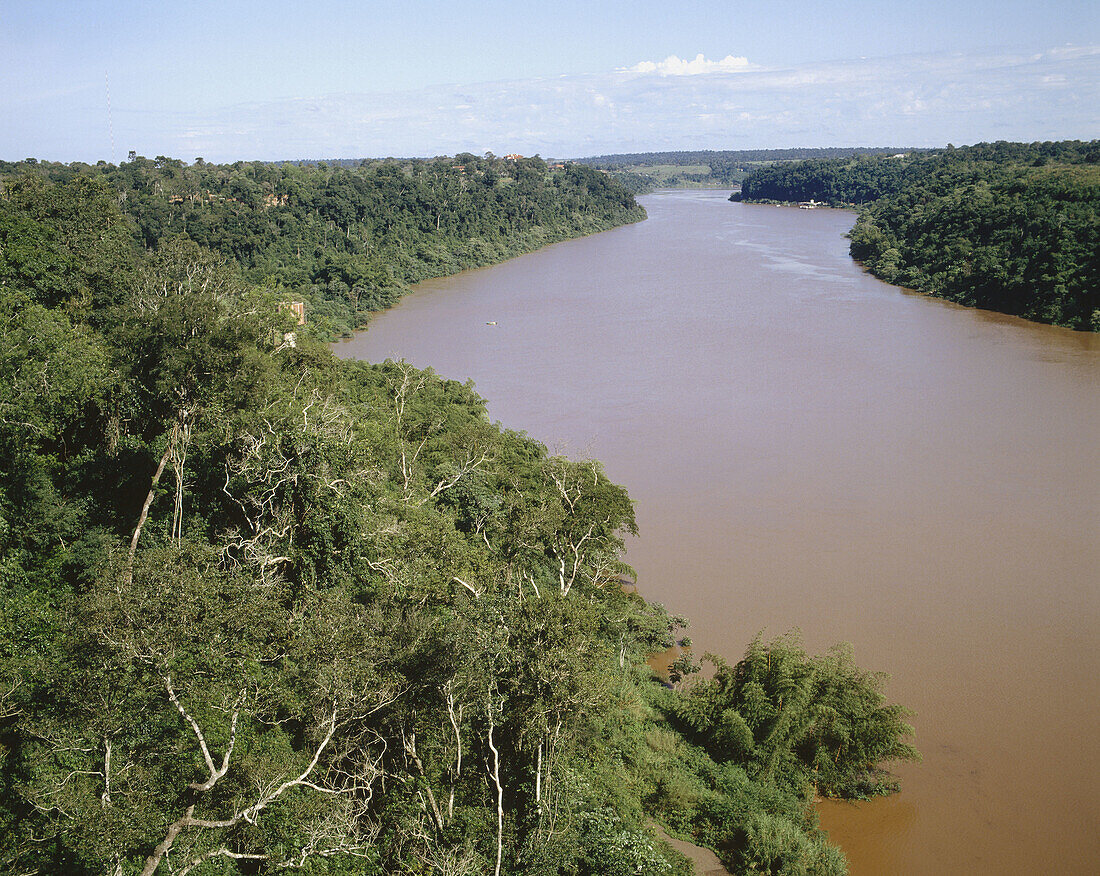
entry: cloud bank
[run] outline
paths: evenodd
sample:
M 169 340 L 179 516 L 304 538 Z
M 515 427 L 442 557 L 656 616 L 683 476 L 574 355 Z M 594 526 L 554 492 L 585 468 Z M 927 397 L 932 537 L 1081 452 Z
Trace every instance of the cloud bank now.
M 438 87 L 397 94 L 344 94 L 234 106 L 210 115 L 163 117 L 158 132 L 132 130 L 120 135 L 142 154 L 170 154 L 208 159 L 426 156 L 467 151 L 574 157 L 603 153 L 679 149 L 723 149 L 845 145 L 938 145 L 995 140 L 1091 139 L 1100 136 L 1100 46 L 1062 47 L 1041 53 L 936 54 L 831 62 L 776 69 L 757 68 L 746 58 L 730 55 L 720 60 L 668 58 L 602 74 Z

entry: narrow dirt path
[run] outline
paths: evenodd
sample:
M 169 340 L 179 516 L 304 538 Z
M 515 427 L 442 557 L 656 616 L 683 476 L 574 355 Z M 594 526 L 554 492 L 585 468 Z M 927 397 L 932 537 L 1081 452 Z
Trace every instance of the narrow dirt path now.
M 686 856 L 693 862 L 697 876 L 731 876 L 713 851 L 670 836 L 657 824 L 653 822 L 652 826 L 658 836 Z

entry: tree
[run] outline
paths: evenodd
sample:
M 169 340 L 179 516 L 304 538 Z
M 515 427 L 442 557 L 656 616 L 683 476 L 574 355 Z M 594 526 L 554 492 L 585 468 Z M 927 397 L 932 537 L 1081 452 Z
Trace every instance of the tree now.
M 886 676 L 867 672 L 853 665 L 851 646 L 838 646 L 823 656 L 809 657 L 794 634 L 766 643 L 755 639 L 740 662 L 732 667 L 720 658 L 708 656 L 715 667 L 713 678 L 698 682 L 671 704 L 672 714 L 719 762 L 732 762 L 744 767 L 750 776 L 788 784 L 795 793 L 811 792 L 827 796 L 863 798 L 892 792 L 897 786 L 881 766 L 891 760 L 916 760 L 920 756 L 904 739 L 914 732 L 904 721 L 906 710 L 888 703 L 881 691 Z

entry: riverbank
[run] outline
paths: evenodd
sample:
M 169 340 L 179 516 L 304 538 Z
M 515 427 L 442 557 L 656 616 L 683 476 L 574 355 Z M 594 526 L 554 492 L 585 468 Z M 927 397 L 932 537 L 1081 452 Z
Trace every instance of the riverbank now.
M 910 153 L 842 160 L 815 160 L 772 165 L 755 170 L 743 180 L 742 197 L 747 204 L 781 201 L 859 206 L 859 219 L 850 233 L 850 253 L 878 278 L 965 306 L 983 308 L 1080 331 L 1100 331 L 1100 172 L 1100 141 L 1067 141 L 1059 143 L 994 143 L 914 154 Z
M 438 246 L 432 251 L 431 261 L 417 260 L 412 254 L 404 253 L 399 262 L 402 280 L 378 289 L 377 301 L 366 311 L 358 311 L 359 322 L 354 326 L 345 326 L 338 335 L 344 340 L 367 328 L 375 316 L 396 304 L 419 284 L 426 281 L 454 276 L 465 271 L 494 266 L 562 242 L 578 239 L 642 221 L 648 218 L 643 207 L 636 206 L 613 218 L 578 217 L 573 224 L 550 227 L 539 226 L 510 234 L 506 240 L 488 240 L 478 237 Z M 336 340 L 335 335 L 330 334 L 329 340 Z

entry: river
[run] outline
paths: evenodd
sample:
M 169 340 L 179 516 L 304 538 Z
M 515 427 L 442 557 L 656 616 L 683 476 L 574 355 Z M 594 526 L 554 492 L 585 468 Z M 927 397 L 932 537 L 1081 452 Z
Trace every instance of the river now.
M 628 547 L 642 593 L 691 618 L 696 647 L 738 658 L 755 633 L 773 636 L 798 626 L 810 650 L 852 641 L 857 664 L 891 674 L 887 695 L 911 708 L 924 763 L 901 766 L 902 793 L 885 801 L 822 804 L 822 823 L 849 857 L 852 874 L 1095 873 L 1100 857 L 1098 708 L 1100 675 L 1100 338 L 961 307 L 900 290 L 867 276 L 846 254 L 852 213 L 727 203 L 724 192 L 661 192 L 641 199 L 651 217 L 645 222 L 558 245 L 497 266 L 425 283 L 337 351 L 370 361 L 396 356 L 456 379 L 473 378 L 494 419 L 526 431 L 560 453 L 598 458 L 634 498 L 641 535 Z

